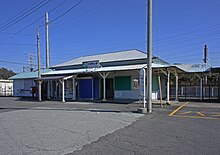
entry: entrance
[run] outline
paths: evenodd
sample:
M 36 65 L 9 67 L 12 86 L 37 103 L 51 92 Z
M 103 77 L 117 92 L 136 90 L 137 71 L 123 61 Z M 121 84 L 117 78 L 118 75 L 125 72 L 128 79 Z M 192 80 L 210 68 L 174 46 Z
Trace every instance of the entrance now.
M 106 99 L 113 99 L 114 97 L 114 91 L 113 82 L 113 78 L 110 78 L 106 79 Z M 101 98 L 103 98 L 103 78 L 101 81 Z

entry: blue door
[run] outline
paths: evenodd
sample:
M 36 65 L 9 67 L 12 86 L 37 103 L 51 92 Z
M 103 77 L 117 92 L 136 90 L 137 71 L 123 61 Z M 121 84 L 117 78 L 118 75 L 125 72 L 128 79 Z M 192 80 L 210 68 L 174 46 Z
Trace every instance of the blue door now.
M 92 79 L 80 79 L 79 82 L 79 98 L 92 98 Z
M 94 78 L 93 81 L 93 98 L 94 98 L 98 99 L 99 97 L 99 79 L 98 78 Z

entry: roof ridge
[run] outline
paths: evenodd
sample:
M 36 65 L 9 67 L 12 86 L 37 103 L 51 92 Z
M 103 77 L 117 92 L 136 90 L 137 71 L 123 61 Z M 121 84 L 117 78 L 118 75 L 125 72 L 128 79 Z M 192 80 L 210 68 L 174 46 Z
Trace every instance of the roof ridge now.
M 115 53 L 119 53 L 127 51 L 134 51 L 135 50 L 142 53 L 146 54 L 146 53 L 138 49 L 130 49 L 126 50 L 114 51 L 113 52 L 99 53 L 94 55 L 90 54 L 92 55 L 87 55 L 76 58 L 77 59 L 82 57 L 95 56 L 102 55 Z
M 94 61 L 96 59 L 101 61 L 99 62 L 110 61 L 111 58 L 116 61 L 120 61 L 129 60 L 138 59 L 147 57 L 146 53 L 140 50 L 136 49 L 131 49 L 129 50 L 125 50 L 117 51 L 106 53 L 102 53 L 91 55 L 82 56 L 77 58 L 75 58 L 71 60 L 61 63 L 51 67 L 51 68 L 55 68 L 56 67 L 69 65 L 73 63 L 74 64 L 78 63 L 80 64 L 84 61 Z

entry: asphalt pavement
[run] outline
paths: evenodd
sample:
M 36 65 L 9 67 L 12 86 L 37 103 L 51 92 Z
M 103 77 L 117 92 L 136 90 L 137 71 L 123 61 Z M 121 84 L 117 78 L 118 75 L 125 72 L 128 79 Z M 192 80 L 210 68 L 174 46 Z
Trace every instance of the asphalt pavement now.
M 135 155 L 158 154 L 177 155 L 175 154 L 199 155 L 203 154 L 208 155 L 219 154 L 220 150 L 219 143 L 220 145 L 220 134 L 219 130 L 220 126 L 220 103 L 192 103 L 180 103 L 160 111 L 149 115 L 146 115 L 130 125 L 122 129 L 118 130 L 111 134 L 109 134 L 92 143 L 93 144 L 86 145 L 80 150 L 75 151 L 69 155 L 89 155 L 106 154 L 113 155 Z M 185 106 L 181 105 L 185 104 Z
M 219 154 L 220 150 L 220 135 L 219 131 L 220 125 L 220 103 L 204 103 L 182 102 L 161 108 L 157 105 L 153 105 L 153 113 L 144 115 L 136 113 L 141 104 L 133 103 L 128 104 L 81 102 L 70 102 L 64 103 L 57 101 L 49 101 L 39 102 L 31 100 L 21 100 L 18 98 L 0 98 L 0 146 L 1 154 L 56 154 L 81 155 L 113 154 L 111 155 L 136 154 L 194 154 Z

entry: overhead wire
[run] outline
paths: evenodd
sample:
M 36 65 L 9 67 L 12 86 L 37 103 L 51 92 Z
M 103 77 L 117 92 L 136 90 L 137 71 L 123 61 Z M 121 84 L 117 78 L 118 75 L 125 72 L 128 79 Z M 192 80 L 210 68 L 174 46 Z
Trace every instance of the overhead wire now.
M 11 61 L 0 60 L 0 63 L 6 63 L 10 64 L 23 65 L 29 65 L 26 63 L 19 62 Z
M 189 43 L 191 44 L 181 45 L 183 46 L 178 46 L 174 48 L 167 49 L 163 49 L 163 51 L 167 51 L 176 49 L 189 46 L 193 44 L 195 45 L 193 46 L 199 46 L 194 44 L 196 43 Z M 206 39 L 205 41 L 201 41 L 196 44 L 207 42 L 207 41 L 218 40 L 220 39 L 220 37 L 218 37 L 216 38 Z M 161 52 L 161 50 L 158 51 Z
M 23 33 L 25 34 L 22 33 L 18 34 L 11 32 L 0 32 L 2 34 L 10 35 L 14 35 L 27 36 L 36 36 L 33 34 L 27 34 Z
M 170 39 L 172 40 L 174 38 L 179 38 L 179 37 L 192 35 L 194 33 L 198 32 L 200 34 L 205 31 L 208 30 L 219 29 L 220 27 L 220 25 L 218 24 L 214 24 L 216 25 L 210 25 L 206 27 L 197 29 L 196 30 L 192 30 L 185 32 L 177 34 L 174 34 L 173 36 L 173 32 L 170 36 L 169 34 L 168 37 L 165 37 L 158 39 L 159 41 L 164 40 L 170 40 Z M 158 40 L 153 40 L 153 42 L 157 41 Z
M 69 12 L 75 8 L 81 3 L 85 0 L 82 0 L 80 1 L 69 9 L 57 17 L 50 22 L 53 22 L 57 20 Z M 29 15 L 30 15 L 30 13 L 28 14 L 26 15 L 19 20 L 11 24 L 10 24 L 6 27 L 0 27 L 3 28 L 1 31 L 5 30 L 5 29 L 10 27 L 11 26 L 15 24 Z M 0 62 L 7 63 L 15 64 L 28 65 L 24 63 L 23 63 L 8 61 L 6 61 L 0 60 Z M 51 12 L 52 12 L 67 1 L 68 0 L 65 0 L 65 1 L 61 3 L 50 11 Z M 33 24 L 42 18 L 41 16 L 40 18 L 39 18 L 27 26 L 25 28 L 26 28 L 31 25 Z M 12 45 L 34 45 L 32 44 L 14 44 Z M 12 43 L 0 43 L 0 44 L 4 44 L 11 45 L 13 44 Z M 44 5 L 48 3 L 49 1 L 52 1 L 50 0 L 48 1 L 47 2 L 47 3 L 44 3 Z M 33 11 L 31 13 L 33 13 L 34 9 Z M 23 27 L 23 29 L 21 31 L 24 29 Z
M 53 20 L 50 22 L 53 22 L 58 19 L 60 18 L 70 11 L 72 10 L 67 10 L 67 12 L 65 12 L 59 16 L 57 17 Z M 81 3 L 81 1 L 84 1 L 82 0 L 78 3 Z M 42 16 L 41 18 L 43 18 Z M 80 4 L 78 4 L 78 5 L 79 5 Z
M 0 42 L 0 44 L 5 45 L 11 45 L 24 46 L 36 46 L 36 44 L 32 44 L 24 43 L 12 43 Z
M 15 35 L 16 35 L 21 32 L 23 31 L 37 22 L 43 18 L 44 18 L 44 15 L 43 15 L 31 23 L 21 29 L 16 32 L 15 31 Z M 64 1 L 49 11 L 47 12 L 50 13 L 54 11 L 68 1 L 69 0 L 66 0 Z
M 47 2 L 43 1 L 44 2 L 46 3 L 40 3 L 41 5 L 37 7 L 34 7 L 34 10 L 33 8 L 28 10 L 29 11 L 25 12 L 25 14 L 20 15 L 17 19 L 6 24 L 0 27 L 0 32 L 1 32 L 9 28 L 19 22 L 27 17 L 33 13 L 41 8 L 53 0 L 47 0 L 49 1 L 45 1 Z
M 215 35 L 219 35 L 220 33 L 219 31 L 214 31 L 216 32 L 209 34 L 211 33 L 206 34 L 208 33 L 204 33 L 207 35 L 202 35 L 198 36 L 198 35 L 194 37 L 183 37 L 179 39 L 173 38 L 173 41 L 169 41 L 167 42 L 168 43 L 164 42 L 159 43 L 161 44 L 169 45 L 175 43 L 180 43 L 184 42 L 184 43 L 189 41 L 196 40 L 203 38 L 209 37 Z
M 84 15 L 88 13 L 101 6 L 110 1 L 108 0 L 104 0 L 106 1 L 103 1 L 100 3 L 91 8 L 90 8 L 84 12 L 76 16 L 75 16 L 67 21 L 57 24 L 55 25 L 63 25 L 72 21 L 74 20 L 72 19 L 75 19 Z
M 61 14 L 55 18 L 50 21 L 50 23 L 52 23 L 65 15 L 75 8 L 81 4 L 84 0 L 80 0 L 79 2 L 74 5 L 66 11 Z
M 165 59 L 174 60 L 172 59 L 181 58 L 192 56 L 198 56 L 200 54 L 204 54 L 201 52 L 199 53 L 187 55 L 177 56 L 172 57 L 172 56 L 168 58 L 169 57 L 166 58 L 165 56 Z
M 189 56 L 184 56 L 173 59 L 166 59 L 169 61 L 185 61 L 183 62 L 187 61 L 200 60 L 202 61 L 204 59 L 200 59 L 203 58 L 203 53 L 200 54 L 202 55 L 196 55 L 201 57 L 193 58 L 191 56 L 189 60 Z M 213 59 L 211 60 L 215 59 L 219 59 L 220 57 L 216 57 L 215 55 L 215 57 L 209 56 L 208 55 L 209 59 Z
M 68 1 L 70 0 L 65 0 L 59 4 L 55 7 L 49 11 L 48 12 L 48 13 L 52 13 L 54 11 L 58 8 L 60 7 Z
M 34 24 L 40 20 L 44 17 L 44 15 L 40 17 L 31 23 L 19 30 L 14 33 L 14 35 L 18 35 L 18 34 L 26 29 Z
M 192 30 L 197 24 L 196 25 L 190 26 L 190 31 L 187 31 L 187 33 L 185 32 L 186 28 L 176 29 L 177 30 L 172 30 L 169 36 L 167 37 L 162 38 L 158 38 L 158 31 L 156 32 L 157 34 L 157 38 L 152 42 L 155 42 L 154 49 L 155 47 L 160 54 L 163 51 L 166 51 L 167 47 L 167 45 L 172 45 L 173 47 L 174 43 L 176 45 L 182 43 L 186 44 L 188 42 L 194 40 L 200 40 L 202 39 L 207 41 L 208 40 L 214 40 L 219 38 L 212 39 L 214 38 L 206 39 L 203 38 L 209 38 L 210 36 L 217 35 L 216 30 L 218 30 L 220 25 L 219 24 L 215 24 L 204 27 L 194 30 Z M 185 56 L 174 56 L 172 59 L 172 54 L 169 53 L 169 55 L 167 55 L 167 59 L 170 60 L 175 60 L 178 58 L 182 58 L 180 59 L 187 58 L 190 56 L 195 56 L 199 55 L 198 53 L 194 54 L 189 54 Z M 176 47 L 168 49 L 169 50 L 178 49 L 176 48 L 183 47 L 184 46 L 178 46 L 180 47 L 174 48 Z M 212 33 L 214 28 L 215 32 L 211 34 L 210 35 L 210 31 L 211 29 Z M 173 32 L 177 32 L 180 34 L 173 34 Z M 187 44 L 187 47 L 188 48 L 191 44 Z M 181 30 L 184 30 L 183 34 L 181 31 Z M 197 33 L 196 37 L 193 36 Z M 207 21 L 206 21 L 202 23 L 207 23 Z M 192 44 L 195 44 L 194 41 Z M 199 53 L 202 55 L 202 52 Z M 154 5 L 157 5 L 157 3 L 155 2 L 156 4 Z M 186 45 L 184 45 L 185 48 L 186 46 Z M 157 17 L 158 16 L 154 17 L 157 18 Z M 205 31 L 206 33 L 203 32 Z M 201 35 L 202 32 L 202 37 Z M 156 11 L 158 11 L 157 9 Z M 201 25 L 200 23 L 199 25 Z M 179 33 L 180 31 L 181 33 Z M 198 36 L 199 34 L 199 38 Z M 161 42 L 158 42 L 159 41 Z M 158 45 L 159 44 L 161 45 Z M 164 49 L 165 47 L 165 50 Z
M 185 58 L 189 58 L 189 56 L 199 56 L 197 55 L 201 56 L 202 54 L 202 57 L 204 53 L 202 52 L 198 53 L 188 55 L 176 56 L 172 57 L 172 56 L 168 58 L 169 57 L 165 57 L 165 59 L 173 60 L 174 59 L 181 58 L 181 59 Z M 220 52 L 209 52 L 208 55 L 213 55 L 220 54 Z
M 18 19 L 18 15 L 19 16 L 26 12 L 27 10 L 28 9 L 37 3 L 38 3 L 38 0 L 32 4 L 17 14 L 11 18 L 7 20 L 0 24 L 0 26 L 3 26 L 12 21 L 16 19 L 17 17 Z M 41 1 L 41 3 L 42 3 L 42 2 Z

